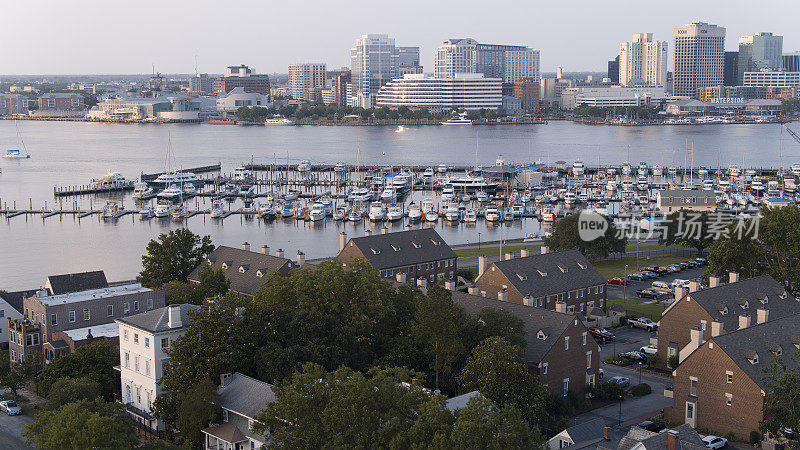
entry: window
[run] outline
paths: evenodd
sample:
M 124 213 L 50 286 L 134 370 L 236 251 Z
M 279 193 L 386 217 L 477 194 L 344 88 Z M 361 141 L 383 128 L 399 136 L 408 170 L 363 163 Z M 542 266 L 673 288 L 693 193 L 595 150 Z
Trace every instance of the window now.
M 126 341 L 128 341 L 128 331 L 129 330 L 125 329 L 123 331 L 123 339 Z
M 140 364 L 140 357 L 137 355 L 134 360 L 134 370 L 137 372 L 139 372 Z
M 150 346 L 150 341 L 149 337 L 144 337 L 144 344 L 146 348 L 149 348 Z
M 563 380 L 563 396 L 567 397 L 569 390 L 569 378 L 567 378 Z
M 154 299 L 151 298 L 147 299 L 147 308 L 148 310 L 152 310 L 153 308 L 153 300 Z
M 138 301 L 134 301 L 134 311 L 138 311 L 139 309 L 139 303 Z
M 229 420 L 228 411 L 223 409 L 222 413 L 223 417 L 223 422 L 228 422 Z
M 128 302 L 126 302 L 123 304 L 123 308 L 124 314 L 126 314 L 130 313 L 130 306 Z
M 167 337 L 161 339 L 161 348 L 164 349 L 169 347 L 169 338 Z
M 113 305 L 107 305 L 107 315 L 108 317 L 112 317 L 114 314 L 113 309 Z
M 547 374 L 548 370 L 548 364 L 549 363 L 546 362 L 542 363 L 542 374 L 545 375 Z
M 690 379 L 690 395 L 695 396 L 697 395 L 697 380 L 695 379 Z
M 564 341 L 564 348 L 565 350 L 569 350 L 569 336 L 565 336 Z
M 130 366 L 130 353 L 126 351 L 124 359 L 125 368 L 129 368 Z
M 86 321 L 90 320 L 90 310 L 88 309 L 84 309 L 83 314 L 84 320 Z
M 686 415 L 687 419 L 693 419 L 694 405 L 693 403 L 687 403 Z
M 725 394 L 726 400 L 726 406 L 732 406 L 732 395 L 730 394 Z
M 603 285 L 600 285 L 599 288 L 599 293 L 603 293 Z
M 137 344 L 139 343 L 139 337 L 138 333 L 134 333 L 134 343 Z
M 74 310 L 70 311 L 69 310 L 68 319 L 71 324 L 72 323 L 76 321 L 76 317 L 75 312 Z
M 733 376 L 732 372 L 727 372 L 726 375 L 726 380 L 727 384 L 732 384 Z
M 582 335 L 582 345 L 587 345 L 587 332 L 583 332 Z
M 4 315 L 5 317 L 4 310 L 0 310 L 0 318 L 4 317 Z
M 674 347 L 668 347 L 667 352 L 667 354 L 668 358 L 676 355 L 677 349 Z
M 150 375 L 150 361 L 148 358 L 145 362 L 145 375 L 148 376 Z
M 30 334 L 26 336 L 26 344 L 27 346 L 31 346 L 33 345 L 32 334 L 31 336 Z

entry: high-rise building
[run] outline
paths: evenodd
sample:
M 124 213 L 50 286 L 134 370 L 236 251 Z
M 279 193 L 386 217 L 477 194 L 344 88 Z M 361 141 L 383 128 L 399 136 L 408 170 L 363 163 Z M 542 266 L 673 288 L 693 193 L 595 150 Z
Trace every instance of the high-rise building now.
M 793 52 L 791 53 L 784 53 L 782 56 L 783 62 L 783 66 L 784 70 L 791 72 L 800 72 L 800 52 Z
M 449 39 L 445 41 L 437 47 L 434 60 L 434 78 L 454 78 L 456 73 L 475 73 L 477 70 L 477 62 L 476 49 L 477 43 L 474 39 L 467 38 L 463 39 Z
M 298 63 L 289 65 L 288 69 L 289 83 L 291 95 L 293 99 L 300 100 L 305 98 L 306 94 L 309 90 L 320 90 L 325 87 L 326 64 L 322 63 Z
M 245 65 L 239 66 L 230 66 L 226 68 L 224 76 L 221 76 L 214 80 L 212 86 L 212 92 L 214 95 L 225 94 L 237 87 L 243 87 L 246 93 L 258 93 L 267 96 L 270 92 L 270 83 L 268 75 L 258 75 L 253 73 L 252 69 Z
M 334 104 L 337 106 L 346 106 L 350 104 L 349 100 L 352 94 L 349 89 L 351 85 L 351 72 L 348 70 L 342 70 L 334 76 L 332 88 L 334 92 Z
M 514 83 L 514 97 L 521 99 L 521 107 L 523 111 L 530 113 L 539 113 L 539 87 L 540 83 L 538 78 L 522 78 Z
M 738 59 L 739 51 L 726 51 L 724 54 L 724 67 L 723 84 L 726 86 L 734 86 L 739 85 L 738 68 Z
M 666 41 L 653 41 L 653 33 L 638 33 L 633 35 L 631 42 L 624 42 L 620 44 L 619 65 L 619 84 L 623 86 L 664 86 L 666 82 L 667 66 L 667 49 L 668 45 Z
M 513 51 L 530 51 L 529 47 L 517 45 L 485 44 L 476 44 L 476 67 L 475 72 L 482 73 L 489 78 L 504 78 L 506 62 L 506 52 Z M 517 80 L 506 81 L 512 83 Z
M 384 34 L 371 34 L 358 37 L 355 47 L 351 48 L 351 71 L 353 95 L 352 105 L 370 108 L 375 105 L 375 97 L 379 89 L 393 79 L 399 77 L 399 57 L 394 38 L 391 38 Z
M 724 50 L 725 28 L 702 22 L 694 22 L 674 29 L 675 46 L 673 84 L 673 94 L 677 96 L 695 96 L 698 87 L 715 86 L 722 84 L 724 71 Z
M 197 74 L 189 79 L 189 91 L 202 94 L 209 95 L 212 93 L 213 84 L 213 80 L 206 74 Z
M 613 60 L 608 61 L 607 77 L 610 79 L 611 83 L 615 84 L 619 84 L 620 57 L 618 54 L 617 57 Z
M 509 50 L 504 52 L 504 64 L 503 79 L 504 83 L 515 83 L 523 78 L 529 78 L 535 80 L 537 84 L 540 77 L 540 58 L 539 51 L 528 48 L 521 50 Z
M 774 35 L 768 32 L 762 32 L 747 36 L 743 36 L 739 38 L 739 49 L 738 64 L 739 84 L 742 83 L 744 73 L 762 70 L 781 70 L 783 66 L 782 50 L 783 44 L 783 37 Z
M 419 47 L 397 47 L 398 53 L 399 77 L 401 77 L 405 74 L 413 74 L 422 73 L 423 68 L 420 64 L 420 56 Z

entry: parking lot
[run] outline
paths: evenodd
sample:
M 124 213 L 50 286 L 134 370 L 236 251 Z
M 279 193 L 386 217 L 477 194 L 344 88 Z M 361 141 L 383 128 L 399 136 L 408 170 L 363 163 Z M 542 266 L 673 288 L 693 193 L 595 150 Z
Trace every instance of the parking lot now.
M 615 335 L 615 339 L 604 343 L 599 343 L 600 347 L 600 361 L 604 360 L 618 354 L 631 351 L 638 351 L 641 347 L 651 344 L 650 339 L 657 336 L 657 332 L 649 332 L 643 329 L 638 328 L 618 327 L 608 331 Z
M 629 280 L 627 286 L 613 285 L 609 284 L 607 287 L 607 297 L 609 300 L 624 299 L 622 298 L 633 299 L 637 298 L 635 291 L 651 287 L 654 281 L 662 281 L 669 284 L 675 279 L 680 279 L 691 280 L 699 277 L 705 273 L 707 266 L 702 266 L 683 270 L 677 273 L 668 274 L 642 281 L 633 280 Z

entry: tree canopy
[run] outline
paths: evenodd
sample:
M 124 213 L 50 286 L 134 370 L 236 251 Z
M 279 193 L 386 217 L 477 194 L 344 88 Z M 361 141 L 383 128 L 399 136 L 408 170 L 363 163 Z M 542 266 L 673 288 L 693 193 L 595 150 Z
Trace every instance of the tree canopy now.
M 573 213 L 556 222 L 552 235 L 544 238 L 544 243 L 554 250 L 578 249 L 582 254 L 588 258 L 604 258 L 615 253 L 624 253 L 627 243 L 627 238 L 619 236 L 618 231 L 612 221 L 608 220 L 608 227 L 603 235 L 598 238 L 591 241 L 586 241 L 581 238 L 579 232 L 580 213 Z
M 186 228 L 181 228 L 171 231 L 167 234 L 160 234 L 157 240 L 152 240 L 147 244 L 146 253 L 142 257 L 143 268 L 136 280 L 148 287 L 156 288 L 172 281 L 185 281 L 188 276 L 214 249 L 209 236 L 199 237 Z
M 716 237 L 715 232 L 722 217 L 718 215 L 711 215 L 707 212 L 696 212 L 680 210 L 666 216 L 659 242 L 665 245 L 673 245 L 675 244 L 695 248 L 700 255 L 704 250 L 710 246 Z M 728 224 L 724 224 L 720 231 L 724 230 Z
M 119 374 L 114 368 L 119 362 L 120 355 L 118 349 L 108 341 L 103 340 L 90 343 L 77 348 L 74 353 L 60 357 L 46 365 L 39 376 L 41 395 L 48 397 L 51 390 L 57 381 L 66 378 L 87 378 L 98 383 L 100 390 L 100 395 L 107 400 L 112 400 L 116 384 L 119 379 Z
M 82 400 L 64 405 L 54 410 L 44 410 L 37 413 L 34 422 L 26 426 L 26 430 L 22 433 L 27 445 L 46 450 L 101 448 L 128 449 L 137 447 L 139 442 L 132 425 L 125 412 L 123 405 L 116 403 L 107 403 L 99 399 L 93 400 Z
M 786 428 L 794 430 L 800 429 L 800 364 L 800 356 L 794 354 L 790 365 L 780 359 L 774 360 L 766 371 L 764 379 L 767 388 L 764 403 L 763 411 L 765 419 L 760 425 L 760 430 L 777 435 L 780 430 Z

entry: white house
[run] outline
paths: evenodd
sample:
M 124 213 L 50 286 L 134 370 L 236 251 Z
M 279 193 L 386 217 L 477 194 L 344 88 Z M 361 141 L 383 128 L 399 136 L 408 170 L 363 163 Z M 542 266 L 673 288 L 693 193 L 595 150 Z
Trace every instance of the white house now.
M 138 422 L 153 429 L 164 429 L 163 425 L 151 415 L 152 403 L 162 390 L 158 383 L 163 373 L 163 364 L 169 358 L 165 352 L 178 337 L 182 336 L 191 324 L 190 311 L 200 307 L 188 304 L 172 305 L 116 320 L 119 327 L 120 364 L 122 401 L 126 406 L 127 412 Z

